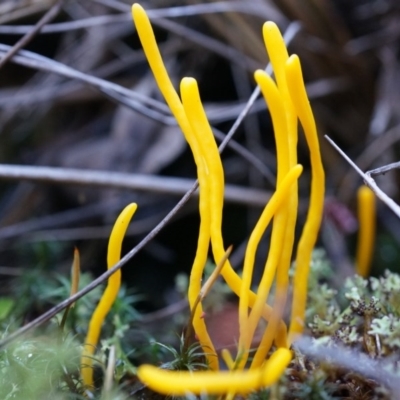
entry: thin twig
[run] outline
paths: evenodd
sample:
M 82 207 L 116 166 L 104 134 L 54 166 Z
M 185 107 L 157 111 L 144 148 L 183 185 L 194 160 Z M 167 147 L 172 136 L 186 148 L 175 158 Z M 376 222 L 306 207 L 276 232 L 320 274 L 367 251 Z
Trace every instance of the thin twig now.
M 169 177 L 162 177 L 153 175 L 126 173 L 120 173 L 104 171 L 73 169 L 68 169 L 53 167 L 9 165 L 4 164 L 0 164 L 0 179 L 17 180 L 25 180 L 46 183 L 71 184 L 135 190 L 173 195 L 182 195 L 192 188 L 193 183 L 192 179 Z M 225 199 L 229 202 L 263 207 L 270 197 L 270 193 L 259 189 L 249 188 L 228 184 L 225 188 Z
M 252 72 L 260 66 L 260 64 L 257 60 L 245 55 L 233 47 L 192 29 L 168 19 L 161 18 L 153 20 L 153 23 L 158 26 L 184 38 L 189 41 L 210 51 L 215 53 L 220 56 L 250 72 Z
M 187 326 L 184 338 L 184 349 L 188 349 L 192 336 L 194 332 L 194 327 L 193 323 L 196 311 L 198 306 L 205 298 L 208 294 L 212 287 L 215 283 L 221 273 L 222 270 L 232 251 L 233 247 L 234 246 L 230 245 L 222 258 L 218 263 L 211 274 L 201 288 L 199 293 L 191 309 L 190 317 Z
M 373 176 L 383 175 L 387 172 L 391 171 L 393 169 L 399 169 L 400 167 L 400 162 L 395 162 L 387 165 L 370 170 L 366 172 L 367 175 L 372 177 Z
M 162 122 L 168 125 L 176 124 L 171 117 L 170 111 L 165 104 L 156 100 L 111 82 L 93 76 L 76 70 L 63 64 L 40 55 L 22 49 L 18 54 L 13 57 L 13 62 L 31 68 L 43 71 L 50 72 L 83 82 L 99 90 L 107 96 L 136 111 L 151 118 Z M 221 149 L 224 149 L 232 136 L 245 117 L 250 111 L 259 96 L 260 90 L 256 86 L 250 98 L 236 120 L 222 145 Z M 329 92 L 335 91 L 332 88 L 333 82 L 341 91 L 347 83 L 333 79 L 315 82 L 315 85 L 323 83 L 325 85 L 322 91 L 316 87 L 316 95 L 326 94 L 327 87 Z M 285 33 L 284 38 L 287 45 L 288 45 L 301 28 L 301 25 L 297 22 L 293 22 L 288 27 Z M 210 112 L 210 122 L 220 122 L 221 113 L 216 114 Z M 9 51 L 11 47 L 0 43 L 0 53 Z M 266 71 L 270 74 L 273 68 L 268 64 Z M 259 107 L 265 108 L 265 103 L 260 100 Z M 310 91 L 314 92 L 314 86 L 312 86 Z M 229 118 L 226 114 L 224 119 Z
M 143 113 L 143 105 L 150 107 L 149 112 L 157 110 L 157 111 L 166 115 L 170 114 L 169 108 L 163 103 L 109 81 L 92 76 L 76 70 L 66 65 L 56 61 L 32 52 L 24 50 L 19 50 L 18 54 L 12 58 L 13 62 L 34 69 L 53 73 L 83 82 L 103 92 L 111 91 L 126 96 L 132 100 L 132 108 L 136 107 L 139 112 Z M 0 54 L 8 52 L 11 48 L 11 46 L 0 44 Z
M 54 87 L 50 88 L 42 87 L 35 88 L 35 96 L 30 92 L 17 92 L 11 89 L 0 89 L 0 108 L 6 107 L 25 106 L 36 105 L 45 102 L 54 101 L 60 98 L 74 95 L 74 101 L 78 96 L 81 101 L 86 99 L 80 90 L 83 84 L 68 81 L 57 86 L 56 91 Z M 234 120 L 241 111 L 247 102 L 239 101 L 234 101 L 221 104 L 207 103 L 204 106 L 210 123 L 217 124 L 229 121 Z M 315 99 L 343 91 L 349 86 L 343 78 L 330 78 L 328 79 L 323 79 L 308 83 L 306 87 L 309 99 Z M 121 72 L 125 69 L 127 65 L 131 66 L 135 63 L 141 62 L 144 58 L 140 55 L 134 54 L 124 59 L 119 68 L 115 68 L 115 63 L 111 62 L 92 72 L 94 76 L 104 78 L 103 70 L 107 70 L 107 74 Z M 136 110 L 137 106 L 131 107 L 130 98 L 119 93 L 109 91 L 104 93 L 109 97 L 128 108 Z M 176 121 L 168 111 L 168 115 L 156 113 L 152 118 L 157 121 L 169 126 L 178 126 Z M 248 114 L 255 114 L 268 109 L 264 100 L 261 98 L 256 100 Z M 108 71 L 109 67 L 113 71 Z
M 148 324 L 153 323 L 166 318 L 169 318 L 178 313 L 183 311 L 188 308 L 188 302 L 186 298 L 185 298 L 156 311 L 146 314 L 142 314 L 140 320 L 140 324 Z M 1 266 L 0 269 L 1 272 Z
M 276 180 L 273 174 L 263 161 L 255 155 L 245 147 L 233 139 L 228 142 L 228 147 L 239 155 L 259 172 L 272 186 L 276 186 L 275 185 Z M 217 140 L 221 141 L 221 142 L 225 139 L 226 135 L 224 133 L 213 127 L 213 133 Z
M 61 8 L 63 0 L 58 0 L 43 16 L 23 37 L 18 40 L 16 44 L 1 58 L 0 63 L 0 69 L 21 49 L 27 45 L 41 30 L 45 25 L 57 16 Z
M 377 197 L 383 201 L 400 219 L 400 206 L 396 203 L 390 198 L 379 188 L 374 180 L 371 176 L 363 172 L 344 152 L 335 144 L 336 143 L 325 134 L 325 137 L 330 143 L 339 153 L 354 169 L 364 180 L 365 183 L 373 190 Z
M 305 337 L 301 337 L 294 342 L 294 347 L 298 349 L 301 353 L 320 361 L 325 361 L 331 364 L 357 372 L 367 377 L 378 381 L 392 390 L 393 399 L 399 399 L 400 387 L 398 376 L 390 372 L 384 362 L 373 360 L 365 354 L 337 345 L 333 346 L 319 345 L 314 342 L 312 338 Z
M 86 205 L 53 214 L 31 219 L 0 228 L 0 246 L 3 247 L 5 245 L 4 240 L 20 236 L 30 232 L 36 232 L 41 229 L 50 229 L 57 227 L 78 223 L 89 219 L 99 215 L 104 215 L 105 212 L 115 212 L 123 206 L 123 201 L 119 199 L 110 199 L 110 200 L 99 202 L 95 204 Z
M 367 51 L 371 51 L 371 50 L 384 47 L 388 44 L 396 42 L 400 36 L 400 27 L 397 23 L 393 26 L 389 25 L 384 28 L 374 32 L 351 40 L 347 42 L 344 48 L 345 51 L 352 56 L 356 56 Z
M 274 7 L 271 7 L 264 3 L 261 8 L 260 2 L 258 5 L 242 1 L 236 2 L 226 2 L 199 4 L 148 10 L 147 13 L 152 20 L 163 18 L 175 18 L 185 16 L 191 16 L 229 12 L 240 12 L 246 14 L 258 16 L 262 19 L 267 18 L 282 22 L 284 21 L 282 14 L 278 13 Z M 51 24 L 46 26 L 41 32 L 43 34 L 58 33 L 87 28 L 112 24 L 120 24 L 124 22 L 132 24 L 132 17 L 130 11 L 130 6 L 125 4 L 125 13 L 114 15 L 106 15 L 98 16 L 71 21 Z M 10 34 L 15 35 L 28 33 L 32 29 L 33 25 L 4 25 L 0 27 L 0 34 Z
M 373 140 L 364 148 L 362 153 L 358 157 L 355 162 L 361 169 L 365 170 L 369 168 L 374 162 L 378 158 L 388 149 L 400 140 L 400 124 L 397 124 Z M 345 174 L 342 180 L 342 184 L 338 194 L 338 198 L 345 200 L 349 198 L 349 193 L 351 193 L 355 185 L 354 178 L 354 171 L 350 168 Z
M 113 383 L 114 381 L 114 372 L 116 364 L 116 348 L 113 344 L 110 348 L 109 354 L 106 371 L 105 373 L 104 380 L 103 388 L 102 399 L 107 400 L 111 400 Z

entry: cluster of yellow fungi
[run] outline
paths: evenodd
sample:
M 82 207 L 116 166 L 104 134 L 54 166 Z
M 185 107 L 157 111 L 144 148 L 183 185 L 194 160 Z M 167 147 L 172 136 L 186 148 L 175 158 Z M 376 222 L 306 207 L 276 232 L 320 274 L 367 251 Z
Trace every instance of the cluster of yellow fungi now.
M 138 367 L 138 378 L 152 389 L 163 394 L 180 395 L 187 393 L 201 394 L 246 393 L 271 385 L 278 380 L 292 358 L 289 348 L 294 339 L 303 332 L 307 292 L 307 283 L 310 261 L 322 218 L 325 182 L 316 127 L 305 89 L 299 59 L 296 55 L 289 56 L 283 39 L 276 25 L 268 21 L 263 28 L 264 40 L 274 71 L 276 82 L 262 70 L 256 71 L 255 78 L 269 107 L 274 127 L 277 150 L 277 188 L 265 207 L 250 237 L 245 256 L 242 277 L 238 276 L 227 259 L 220 273 L 230 288 L 239 298 L 239 323 L 240 335 L 235 360 L 226 349 L 222 354 L 227 365 L 228 371 L 219 371 L 219 361 L 204 320 L 202 307 L 197 301 L 201 288 L 201 283 L 210 245 L 216 263 L 223 259 L 226 252 L 221 232 L 224 189 L 224 173 L 219 151 L 201 101 L 196 80 L 192 78 L 184 78 L 180 83 L 180 96 L 172 84 L 161 57 L 148 16 L 139 3 L 132 6 L 133 19 L 148 62 L 163 96 L 191 148 L 196 165 L 200 191 L 199 208 L 201 218 L 197 250 L 191 272 L 188 295 L 190 307 L 194 311 L 193 324 L 194 330 L 207 358 L 210 370 L 194 372 L 184 371 L 167 371 L 148 364 Z M 296 270 L 293 285 L 293 301 L 290 328 L 281 319 L 289 288 L 288 270 L 291 262 L 298 205 L 297 181 L 302 171 L 302 166 L 297 163 L 297 120 L 302 124 L 310 151 L 312 175 L 309 212 L 298 246 L 296 258 Z M 272 218 L 273 224 L 270 249 L 257 294 L 250 290 L 255 256 L 261 238 Z M 261 318 L 268 320 L 268 325 L 250 364 L 248 358 L 255 331 Z M 272 306 L 266 304 L 274 279 L 276 285 L 274 302 Z M 274 343 L 277 349 L 266 359 Z
M 141 365 L 137 371 L 139 379 L 154 391 L 168 395 L 203 394 L 227 394 L 232 398 L 235 393 L 245 394 L 274 384 L 280 377 L 292 359 L 291 344 L 303 331 L 307 296 L 307 283 L 312 252 L 316 241 L 322 218 L 325 180 L 315 122 L 305 88 L 299 58 L 295 55 L 289 56 L 280 31 L 273 22 L 265 22 L 263 29 L 264 42 L 274 71 L 275 81 L 263 70 L 255 71 L 255 77 L 270 111 L 274 128 L 277 151 L 277 183 L 275 191 L 262 212 L 250 236 L 245 255 L 242 278 L 235 272 L 227 259 L 221 231 L 224 193 L 224 173 L 219 151 L 201 101 L 196 80 L 192 78 L 182 78 L 179 96 L 172 83 L 162 60 L 148 16 L 139 3 L 132 6 L 133 19 L 148 62 L 163 96 L 191 148 L 196 165 L 199 185 L 199 210 L 201 219 L 196 253 L 191 272 L 188 294 L 188 299 L 193 315 L 193 328 L 206 356 L 210 369 L 206 371 L 168 371 L 149 365 Z M 219 359 L 207 330 L 199 295 L 210 243 L 215 263 L 223 263 L 221 274 L 228 285 L 239 298 L 239 341 L 235 359 L 226 348 L 220 353 L 228 370 L 219 372 Z M 293 298 L 289 328 L 281 319 L 287 301 L 289 286 L 289 268 L 293 255 L 294 236 L 298 205 L 298 181 L 303 167 L 297 163 L 297 142 L 298 120 L 302 125 L 310 152 L 311 168 L 311 186 L 309 210 L 297 248 L 295 272 L 292 285 Z M 81 361 L 82 367 L 81 373 L 84 386 L 89 389 L 93 387 L 92 359 L 99 337 L 102 324 L 118 293 L 121 278 L 119 270 L 109 278 L 106 290 L 91 319 Z M 109 268 L 119 261 L 122 241 L 130 220 L 137 208 L 136 204 L 130 204 L 122 212 L 115 223 L 109 242 L 107 263 Z M 257 292 L 251 290 L 254 262 L 260 240 L 272 219 L 273 223 L 269 253 Z M 250 362 L 248 358 L 256 329 L 261 318 L 269 322 L 260 343 Z M 367 270 L 370 257 L 364 253 L 356 257 L 359 271 Z M 362 206 L 360 212 L 361 227 L 372 226 Z M 360 204 L 371 202 L 370 192 L 363 188 Z M 273 306 L 267 304 L 271 287 L 275 280 L 275 294 Z M 363 243 L 371 237 L 371 232 L 361 228 Z M 276 348 L 268 358 L 273 344 Z

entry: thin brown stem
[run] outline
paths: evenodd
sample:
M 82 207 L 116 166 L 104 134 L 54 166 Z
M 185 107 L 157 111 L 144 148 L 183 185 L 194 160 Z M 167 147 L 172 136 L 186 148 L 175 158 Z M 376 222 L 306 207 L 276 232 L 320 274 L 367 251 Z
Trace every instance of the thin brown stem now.
M 37 23 L 37 24 L 33 26 L 31 30 L 18 40 L 16 44 L 4 55 L 0 61 L 0 69 L 21 49 L 27 45 L 28 43 L 32 41 L 34 37 L 38 34 L 45 25 L 57 16 L 61 8 L 63 0 L 58 0 L 44 15 Z

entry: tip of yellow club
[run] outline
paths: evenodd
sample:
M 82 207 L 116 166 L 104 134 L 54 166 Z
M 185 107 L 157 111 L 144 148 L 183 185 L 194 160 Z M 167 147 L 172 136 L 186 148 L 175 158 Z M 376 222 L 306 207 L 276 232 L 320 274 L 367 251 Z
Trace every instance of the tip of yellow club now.
M 140 4 L 136 3 L 135 2 L 132 6 L 131 11 L 132 9 L 132 16 L 134 20 L 135 22 L 135 20 L 138 16 L 143 14 L 144 13 L 145 13 L 144 9 Z
M 272 21 L 266 21 L 263 26 L 263 29 L 268 30 L 274 30 L 278 29 L 277 24 Z

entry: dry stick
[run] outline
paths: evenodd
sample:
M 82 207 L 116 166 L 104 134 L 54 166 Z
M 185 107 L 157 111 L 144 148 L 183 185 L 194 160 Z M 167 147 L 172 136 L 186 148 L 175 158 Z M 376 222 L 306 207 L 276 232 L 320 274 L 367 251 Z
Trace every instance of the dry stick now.
M 3 57 L 0 61 L 0 69 L 21 49 L 24 47 L 40 32 L 44 25 L 45 25 L 57 16 L 61 8 L 63 0 L 58 0 L 43 16 L 37 23 L 37 24 L 33 26 L 31 30 L 24 35 Z
M 168 18 L 175 18 L 185 16 L 192 16 L 228 12 L 237 12 L 271 19 L 283 21 L 283 16 L 276 12 L 274 8 L 262 3 L 263 8 L 260 13 L 260 4 L 245 3 L 241 0 L 236 2 L 228 2 L 212 3 L 189 5 L 150 10 L 146 11 L 151 19 Z M 124 22 L 132 24 L 131 9 L 130 5 L 124 4 L 124 9 L 119 11 L 127 11 L 125 13 L 114 15 L 105 15 L 85 18 L 74 21 L 63 22 L 51 24 L 47 26 L 42 30 L 42 34 L 58 33 L 112 24 L 120 24 Z M 15 35 L 28 33 L 32 29 L 32 25 L 2 25 L 0 28 L 0 34 L 8 34 Z
M 116 24 L 120 25 L 125 22 L 131 24 L 131 17 L 129 13 L 124 14 L 110 15 L 106 15 L 84 18 L 72 21 L 49 24 L 41 30 L 41 34 L 50 34 L 68 32 L 76 30 L 87 29 L 95 27 Z M 27 34 L 32 29 L 32 25 L 0 25 L 0 34 L 15 35 Z
M 256 169 L 272 186 L 275 186 L 275 177 L 273 174 L 263 161 L 252 153 L 245 147 L 233 139 L 228 142 L 228 147 L 235 152 Z M 225 138 L 226 134 L 214 127 L 212 127 L 213 133 L 217 141 L 222 142 Z
M 241 67 L 248 72 L 252 72 L 260 66 L 260 63 L 256 60 L 248 56 L 241 54 L 240 51 L 213 38 L 182 25 L 168 19 L 159 18 L 152 21 L 156 25 L 166 30 L 180 36 L 193 43 L 219 55 L 225 58 L 229 61 Z
M 166 105 L 158 101 L 116 84 L 76 70 L 58 62 L 37 54 L 27 51 L 22 50 L 13 58 L 13 62 L 31 68 L 43 71 L 55 73 L 63 76 L 83 82 L 97 89 L 107 96 L 144 115 L 169 125 L 176 125 L 170 116 L 170 111 Z M 338 79 L 316 81 L 307 88 L 310 95 L 320 96 L 328 92 L 332 92 L 334 86 L 337 90 L 341 90 L 345 87 L 346 83 Z M 285 38 L 288 43 L 300 29 L 300 24 L 295 22 L 289 25 Z M 256 88 L 253 94 L 242 113 L 247 114 L 254 103 L 260 91 Z M 221 111 L 216 114 L 210 112 L 210 121 L 215 122 L 220 121 Z M 11 47 L 0 43 L 0 54 L 8 52 Z M 241 107 L 241 105 L 231 107 L 231 111 L 236 111 L 234 107 Z M 225 111 L 225 119 L 230 118 Z M 268 66 L 267 70 L 270 74 L 271 70 Z
M 109 354 L 106 371 L 105 373 L 104 380 L 103 388 L 102 399 L 107 400 L 111 400 L 112 398 L 112 390 L 114 379 L 114 373 L 116 365 L 116 346 L 112 345 L 110 348 Z
M 184 310 L 188 308 L 188 303 L 186 298 L 185 298 L 156 311 L 142 315 L 140 321 L 141 325 L 153 323 L 160 320 L 171 317 Z M 1 266 L 0 271 L 1 273 Z
M 329 363 L 329 365 L 334 364 L 338 366 L 360 374 L 379 382 L 388 387 L 393 391 L 393 399 L 399 400 L 400 386 L 398 376 L 394 374 L 387 368 L 388 364 L 383 362 L 372 359 L 365 354 L 357 352 L 346 347 L 337 345 L 333 346 L 319 345 L 315 343 L 313 338 L 304 336 L 297 339 L 294 347 L 307 356 L 314 358 L 319 361 Z
M 366 172 L 366 176 L 367 175 L 371 177 L 374 176 L 383 175 L 387 172 L 391 171 L 393 169 L 400 169 L 400 162 L 395 162 L 389 164 Z
M 232 251 L 233 247 L 231 244 L 226 251 L 223 257 L 216 266 L 212 273 L 204 284 L 201 288 L 199 293 L 194 303 L 191 311 L 190 318 L 185 334 L 184 345 L 184 349 L 188 349 L 191 337 L 194 331 L 193 321 L 195 316 L 196 310 L 198 306 L 205 298 L 218 278 L 221 273 L 221 271 L 229 257 Z
M 153 175 L 109 172 L 104 171 L 59 168 L 51 167 L 8 165 L 0 164 L 0 179 L 23 180 L 48 183 L 85 185 L 89 186 L 112 187 L 124 189 L 131 189 L 149 192 L 160 193 L 172 195 L 182 195 L 188 191 L 193 186 L 193 180 L 189 179 L 170 177 L 161 177 Z M 225 195 L 225 199 L 233 203 L 244 204 L 263 207 L 271 195 L 271 193 L 263 190 L 243 187 L 236 185 L 227 185 Z
M 76 294 L 61 302 L 57 305 L 35 319 L 0 341 L 0 349 L 31 329 L 45 322 L 104 282 L 113 274 L 120 269 L 160 232 L 174 216 L 187 202 L 198 187 L 198 182 L 197 180 L 191 188 L 181 199 L 160 223 L 149 233 L 145 237 L 139 244 L 132 249 L 116 264 L 97 278 Z M 223 141 L 219 147 L 220 154 L 223 151 L 252 106 L 260 92 L 259 87 L 256 87 L 243 110 L 240 114 Z M 290 24 L 285 33 L 284 38 L 286 43 L 289 43 L 300 30 L 300 24 L 295 22 Z M 271 70 L 270 63 L 266 69 Z
M 96 204 L 85 205 L 75 208 L 36 218 L 6 226 L 0 228 L 0 248 L 3 249 L 6 245 L 2 241 L 40 230 L 54 229 L 55 227 L 72 225 L 78 222 L 81 222 L 108 212 L 116 212 L 126 205 L 126 200 L 123 201 L 115 199 L 113 200 L 102 201 Z M 147 228 L 147 232 L 149 226 L 147 222 L 143 222 L 135 232 L 135 234 L 142 233 Z M 111 226 L 104 228 L 108 230 L 106 237 L 108 238 L 111 227 Z M 143 221 L 151 221 L 152 217 L 148 217 Z M 94 229 L 98 228 L 100 227 L 94 227 Z
M 364 173 L 345 153 L 335 144 L 336 143 L 325 134 L 325 137 L 330 143 L 339 153 L 354 169 L 364 180 L 367 186 L 368 186 L 373 190 L 377 197 L 383 201 L 400 219 L 400 206 L 396 203 L 383 192 L 377 185 L 374 179 L 369 175 L 372 171 L 369 173 Z
M 55 73 L 59 75 L 80 81 L 107 94 L 108 90 L 126 96 L 131 99 L 132 109 L 134 104 L 137 108 L 139 112 L 146 114 L 146 112 L 156 112 L 166 115 L 170 115 L 170 110 L 165 104 L 142 94 L 126 88 L 114 83 L 79 71 L 59 62 L 29 51 L 23 50 L 19 50 L 18 54 L 13 57 L 13 62 L 34 69 L 47 72 Z M 0 54 L 8 52 L 11 47 L 0 43 Z M 150 108 L 143 111 L 145 105 Z
M 341 92 L 348 87 L 348 82 L 342 78 L 329 78 L 317 80 L 306 85 L 307 92 L 309 99 L 319 98 L 329 94 Z M 178 126 L 175 120 L 170 114 L 166 115 L 147 108 L 145 112 L 140 111 L 136 102 L 130 103 L 133 101 L 128 97 L 116 92 L 100 89 L 101 93 L 113 100 L 129 108 L 140 112 L 166 125 L 173 126 Z M 241 111 L 243 107 L 243 102 L 236 102 L 233 104 L 229 104 L 218 107 L 205 107 L 209 122 L 215 124 L 228 121 L 235 118 Z M 265 102 L 262 98 L 254 102 L 251 111 L 252 114 L 267 110 Z M 11 101 L 15 102 L 19 99 L 15 97 L 12 98 L 8 97 L 0 100 L 0 107 L 3 103 L 9 105 Z
M 357 157 L 356 162 L 359 167 L 364 170 L 374 163 L 375 160 L 383 153 L 394 144 L 400 140 L 400 125 L 399 123 L 385 132 L 384 134 L 380 135 L 369 143 L 365 148 L 361 154 Z M 347 198 L 347 195 L 352 193 L 354 185 L 353 169 L 351 169 L 345 173 L 342 180 L 342 186 L 339 191 L 338 196 L 341 200 Z
M 329 78 L 325 79 L 321 79 L 310 83 L 306 85 L 307 92 L 309 99 L 313 99 L 325 96 L 325 95 L 334 93 L 341 92 L 348 87 L 348 82 L 342 78 Z M 242 110 L 244 102 L 236 102 L 232 104 L 230 103 L 217 107 L 213 107 L 205 105 L 206 113 L 210 123 L 215 124 L 235 119 Z M 113 100 L 133 110 L 137 110 L 137 106 L 136 103 L 131 104 L 130 98 L 122 94 L 106 90 L 101 90 L 101 92 Z M 154 112 L 151 116 L 154 119 L 166 125 L 173 126 L 177 126 L 175 119 L 169 114 L 167 115 Z M 264 99 L 260 99 L 255 101 L 254 105 L 252 106 L 251 113 L 254 114 L 266 110 L 266 105 Z M 3 103 L 9 105 L 11 101 L 15 103 L 19 101 L 18 97 L 9 97 L 0 99 L 0 107 Z M 24 97 L 25 102 L 31 100 Z

